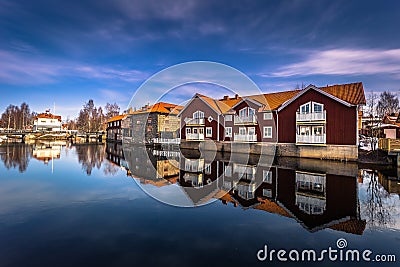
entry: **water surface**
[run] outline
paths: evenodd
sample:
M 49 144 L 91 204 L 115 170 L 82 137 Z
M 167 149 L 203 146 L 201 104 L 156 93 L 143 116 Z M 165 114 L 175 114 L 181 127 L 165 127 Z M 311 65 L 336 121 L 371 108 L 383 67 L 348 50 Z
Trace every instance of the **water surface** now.
M 260 164 L 258 159 L 237 157 L 233 162 L 228 155 L 217 155 L 216 160 L 191 152 L 177 153 L 138 147 L 122 149 L 120 145 L 74 145 L 63 143 L 39 143 L 35 144 L 5 144 L 0 146 L 0 266 L 156 266 L 210 266 L 283 265 L 279 262 L 258 262 L 256 252 L 267 244 L 270 249 L 322 249 L 335 246 L 338 238 L 345 238 L 350 248 L 369 249 L 376 253 L 400 255 L 400 205 L 399 198 L 400 188 L 397 170 L 376 170 L 358 169 L 357 164 L 293 159 L 274 159 L 272 166 Z M 165 201 L 197 208 L 182 208 L 165 204 L 147 194 L 151 193 Z M 325 262 L 324 266 L 352 265 L 351 262 Z M 378 263 L 382 266 L 397 266 L 396 263 Z M 309 265 L 310 263 L 291 263 L 285 265 Z

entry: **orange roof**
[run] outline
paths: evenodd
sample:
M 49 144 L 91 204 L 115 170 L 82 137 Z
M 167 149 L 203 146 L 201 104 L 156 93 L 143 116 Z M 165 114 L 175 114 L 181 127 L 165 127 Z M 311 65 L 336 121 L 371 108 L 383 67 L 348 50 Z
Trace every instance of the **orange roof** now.
M 330 228 L 334 230 L 341 231 L 354 234 L 361 235 L 362 235 L 364 231 L 366 226 L 366 222 L 365 220 L 351 219 L 350 220 L 346 220 L 348 221 L 338 223 L 329 227 Z
M 134 114 L 151 113 L 162 113 L 166 114 L 177 115 L 183 108 L 183 106 L 180 106 L 175 104 L 163 102 L 159 102 L 151 106 L 146 106 L 141 109 L 135 111 L 130 114 Z
M 35 118 L 36 119 L 40 118 L 55 119 L 59 119 L 57 120 L 61 121 L 61 116 L 50 114 L 52 113 L 40 113 L 42 114 L 38 114 Z
M 107 121 L 107 122 L 111 122 L 121 120 L 125 118 L 126 118 L 127 115 L 125 114 L 121 114 L 123 115 L 118 115 L 113 117 L 108 120 Z
M 320 87 L 319 89 L 332 95 L 340 99 L 345 101 L 350 104 L 355 105 L 364 105 L 366 104 L 366 100 L 364 92 L 364 90 L 362 82 L 357 82 L 359 83 L 354 83 L 337 85 L 333 85 L 324 87 Z
M 271 93 L 250 96 L 246 97 L 254 100 L 266 106 L 262 109 L 265 110 L 275 110 L 277 109 L 283 104 L 298 94 L 302 90 L 290 90 L 292 91 L 287 91 Z
M 229 111 L 230 111 L 231 107 L 235 104 L 241 100 L 239 99 L 235 101 L 231 101 L 217 100 L 200 94 L 196 94 L 197 96 L 201 98 L 207 103 L 215 110 L 220 113 L 225 113 Z M 231 104 L 232 106 L 231 106 L 227 104 Z M 231 100 L 233 100 L 232 98 Z
M 265 199 L 258 197 L 257 200 L 260 201 L 260 204 L 255 207 L 254 208 L 254 209 L 263 210 L 271 213 L 278 214 L 282 216 L 288 217 L 292 217 L 289 213 L 275 202 Z
M 345 84 L 339 85 L 335 85 L 323 87 L 319 87 L 319 89 L 350 104 L 355 105 L 366 104 L 366 101 L 363 86 L 361 82 L 357 83 Z M 281 106 L 287 101 L 291 99 L 304 90 L 295 90 L 272 93 L 261 95 L 247 96 L 250 98 L 259 102 L 264 105 L 263 110 L 275 110 Z

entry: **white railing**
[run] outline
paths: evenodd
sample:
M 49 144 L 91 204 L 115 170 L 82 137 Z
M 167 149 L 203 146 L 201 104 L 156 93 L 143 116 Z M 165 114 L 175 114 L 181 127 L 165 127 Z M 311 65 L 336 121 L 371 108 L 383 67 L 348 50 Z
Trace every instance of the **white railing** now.
M 186 134 L 186 140 L 204 140 L 204 134 L 195 134 L 191 133 L 189 134 L 190 133 Z
M 185 162 L 184 170 L 188 172 L 202 172 L 204 168 L 204 159 L 186 159 Z
M 203 118 L 185 118 L 184 120 L 186 125 L 204 125 L 205 123 L 205 119 Z
M 326 119 L 326 110 L 325 110 L 322 112 L 302 113 L 297 113 L 296 116 L 296 121 L 325 121 Z
M 235 133 L 234 136 L 234 141 L 252 142 L 256 142 L 257 140 L 257 136 L 256 134 L 252 135 L 242 135 Z
M 322 135 L 296 135 L 296 142 L 299 143 L 316 144 L 325 144 L 326 142 L 326 134 Z
M 153 143 L 156 144 L 180 144 L 180 138 L 175 138 L 171 139 L 167 138 L 153 138 Z
M 234 119 L 234 123 L 237 124 L 255 124 L 257 123 L 257 119 L 256 115 L 251 115 L 249 116 L 235 116 Z

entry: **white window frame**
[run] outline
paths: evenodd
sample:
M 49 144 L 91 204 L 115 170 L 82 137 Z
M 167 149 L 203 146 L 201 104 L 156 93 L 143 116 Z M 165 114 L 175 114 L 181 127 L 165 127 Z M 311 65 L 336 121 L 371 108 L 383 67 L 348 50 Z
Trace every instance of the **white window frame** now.
M 206 137 L 212 137 L 212 127 L 206 127 Z
M 312 129 L 312 135 L 315 136 L 320 136 L 324 135 L 325 127 L 322 125 L 316 125 L 318 126 L 313 126 Z M 316 133 L 315 135 L 315 131 L 317 128 L 321 128 L 321 134 L 317 135 Z
M 226 168 L 225 169 L 224 172 L 225 176 L 230 177 L 232 176 L 232 166 L 228 165 L 224 167 Z
M 263 195 L 264 197 L 271 198 L 272 196 L 272 190 L 270 189 L 263 189 Z
M 247 130 L 247 134 L 250 135 L 255 135 L 256 134 L 255 127 L 248 127 Z
M 263 119 L 266 120 L 272 120 L 273 116 L 272 117 L 272 112 L 265 112 L 263 115 Z
M 248 112 L 247 111 L 247 107 L 244 108 L 240 110 L 239 111 L 239 117 L 247 117 Z
M 318 111 L 318 113 L 322 113 L 324 110 L 324 104 L 319 103 L 315 102 L 312 102 L 312 111 L 315 113 L 317 113 L 316 109 L 315 111 L 315 106 L 321 106 L 321 111 Z
M 226 115 L 225 117 L 225 121 L 232 121 L 232 115 Z
M 246 135 L 247 134 L 246 127 L 239 127 L 239 135 Z
M 195 119 L 199 119 L 204 118 L 204 112 L 203 112 L 199 110 L 195 111 L 193 114 L 193 118 Z
M 225 127 L 225 137 L 232 137 L 232 127 Z
M 271 184 L 272 184 L 272 172 L 268 170 L 263 170 L 263 182 L 265 182 Z
M 211 164 L 205 164 L 205 174 L 211 174 L 212 173 L 211 168 Z
M 312 107 L 311 102 L 308 102 L 300 106 L 300 113 L 303 114 L 307 114 L 312 112 Z M 308 106 L 308 112 L 306 108 L 306 107 Z M 304 112 L 303 110 L 304 107 Z
M 255 116 L 255 109 L 253 108 L 248 107 L 248 116 L 250 117 L 251 116 Z
M 264 126 L 263 129 L 263 138 L 272 138 L 273 136 L 273 131 L 272 126 Z M 268 132 L 270 129 L 270 134 L 268 134 Z

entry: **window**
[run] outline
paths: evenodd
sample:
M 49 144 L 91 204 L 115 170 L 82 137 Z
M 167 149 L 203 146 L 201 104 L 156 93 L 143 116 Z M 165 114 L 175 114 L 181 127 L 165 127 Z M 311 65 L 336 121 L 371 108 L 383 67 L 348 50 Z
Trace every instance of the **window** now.
M 193 128 L 193 133 L 196 134 L 198 133 L 198 129 L 197 128 Z
M 313 135 L 319 136 L 323 135 L 323 126 L 314 126 L 313 129 Z
M 242 117 L 247 117 L 247 108 L 244 108 L 239 111 L 239 116 Z
M 239 135 L 246 135 L 246 128 L 244 127 L 240 127 L 239 130 Z
M 270 189 L 263 189 L 263 196 L 268 197 L 266 198 L 271 198 L 272 196 L 272 190 Z
M 199 134 L 204 134 L 204 128 L 199 128 L 198 131 L 199 129 Z
M 232 127 L 226 127 L 225 130 L 225 136 L 228 137 L 232 137 Z
M 247 128 L 248 132 L 248 135 L 255 135 L 255 127 L 251 127 Z
M 251 108 L 248 108 L 248 115 L 250 116 L 254 116 L 255 114 L 255 109 Z
M 206 137 L 212 137 L 212 127 L 206 127 Z
M 186 128 L 186 134 L 191 134 L 191 128 Z
M 271 112 L 267 112 L 263 114 L 263 119 L 266 120 L 271 120 L 272 118 L 272 113 Z
M 300 135 L 311 135 L 311 127 L 309 126 L 301 126 L 300 125 L 299 130 Z
M 225 117 L 225 121 L 232 121 L 232 115 L 226 115 Z
M 197 119 L 200 118 L 204 118 L 204 112 L 200 111 L 197 111 L 193 113 L 193 118 Z
M 272 183 L 272 173 L 271 171 L 263 170 L 263 181 L 270 184 Z
M 239 116 L 242 117 L 246 117 L 255 115 L 255 109 L 248 107 L 246 107 L 242 109 L 239 112 Z
M 305 113 L 310 113 L 310 103 L 306 103 L 308 104 L 305 104 L 301 106 L 300 107 L 300 112 L 304 114 Z
M 230 166 L 225 166 L 225 173 L 224 171 L 225 175 L 226 176 L 231 177 L 232 175 L 232 167 Z
M 322 113 L 323 111 L 323 105 L 318 103 L 313 103 L 313 111 L 316 113 Z
M 264 127 L 263 130 L 264 130 L 263 133 L 263 137 L 266 138 L 272 138 L 272 127 L 270 126 L 266 126 L 268 127 Z
M 205 174 L 211 174 L 211 164 L 205 164 Z

